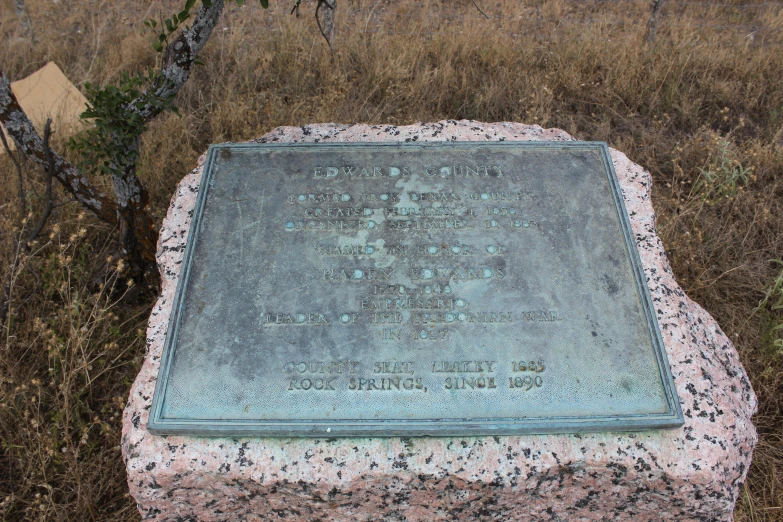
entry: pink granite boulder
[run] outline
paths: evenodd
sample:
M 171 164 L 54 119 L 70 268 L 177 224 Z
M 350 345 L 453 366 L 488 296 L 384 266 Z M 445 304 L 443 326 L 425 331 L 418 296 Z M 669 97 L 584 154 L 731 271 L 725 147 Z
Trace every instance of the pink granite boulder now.
M 176 285 L 204 160 L 180 182 L 161 230 L 157 256 L 163 289 L 149 319 L 146 360 L 132 388 L 124 416 L 122 444 L 130 488 L 144 520 L 541 520 L 730 520 L 757 438 L 751 419 L 758 403 L 734 347 L 712 317 L 686 296 L 675 280 L 655 228 L 655 215 L 650 199 L 651 175 L 618 151 L 610 151 L 629 214 L 685 418 L 683 428 L 632 433 L 594 433 L 577 435 L 411 438 L 294 439 L 290 438 L 206 438 L 150 435 L 146 427 Z M 404 127 L 329 124 L 279 128 L 256 140 L 262 142 L 509 141 L 562 141 L 574 139 L 564 131 L 512 123 L 489 124 L 452 120 Z

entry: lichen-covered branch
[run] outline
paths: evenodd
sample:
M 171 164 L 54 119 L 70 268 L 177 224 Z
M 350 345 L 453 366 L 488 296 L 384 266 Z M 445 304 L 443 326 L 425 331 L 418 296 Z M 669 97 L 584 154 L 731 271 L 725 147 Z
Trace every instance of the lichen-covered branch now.
M 214 0 L 208 5 L 202 4 L 191 27 L 185 30 L 165 47 L 161 68 L 146 88 L 135 98 L 123 106 L 126 121 L 130 122 L 136 118 L 140 119 L 139 132 L 143 131 L 145 124 L 170 107 L 175 96 L 188 80 L 198 54 L 207 42 L 219 20 L 225 5 L 224 0 Z M 149 198 L 146 190 L 136 175 L 136 160 L 139 156 L 139 136 L 135 135 L 130 139 L 113 139 L 115 143 L 122 144 L 122 150 L 115 153 L 111 159 L 112 180 L 117 200 L 119 231 L 124 250 L 129 259 L 133 279 L 141 279 L 146 268 L 154 264 L 157 238 L 157 232 L 148 213 Z
M 0 69 L 0 122 L 24 154 L 45 169 L 49 166 L 46 152 L 42 139 L 27 116 L 21 108 L 11 89 L 9 80 Z M 117 223 L 117 213 L 116 204 L 106 195 L 95 189 L 83 173 L 60 155 L 52 150 L 53 175 L 75 199 L 89 209 L 101 220 L 113 225 Z
M 217 25 L 225 5 L 225 0 L 212 0 L 209 7 L 202 4 L 191 27 L 168 44 L 165 49 L 160 73 L 138 98 L 125 106 L 128 111 L 137 113 L 145 121 L 149 121 L 159 114 L 165 107 L 164 102 L 173 98 L 187 81 L 199 53 L 210 37 L 213 29 Z

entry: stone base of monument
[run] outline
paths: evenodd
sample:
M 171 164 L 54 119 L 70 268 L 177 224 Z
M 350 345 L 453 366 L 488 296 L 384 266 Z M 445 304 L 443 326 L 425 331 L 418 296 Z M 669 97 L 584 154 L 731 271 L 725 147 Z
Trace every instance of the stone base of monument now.
M 151 435 L 146 429 L 174 295 L 204 161 L 179 184 L 160 233 L 158 257 L 163 289 L 149 320 L 146 360 L 133 386 L 124 416 L 122 444 L 130 488 L 144 520 L 603 520 L 730 520 L 757 438 L 751 420 L 757 401 L 734 347 L 710 315 L 687 297 L 675 280 L 655 228 L 655 216 L 650 199 L 651 176 L 619 151 L 610 151 L 623 194 L 685 418 L 682 428 L 627 433 L 425 438 L 209 438 Z M 402 127 L 330 124 L 280 128 L 256 140 L 262 142 L 525 141 L 565 141 L 574 139 L 563 131 L 511 123 L 486 124 L 470 121 L 448 121 Z

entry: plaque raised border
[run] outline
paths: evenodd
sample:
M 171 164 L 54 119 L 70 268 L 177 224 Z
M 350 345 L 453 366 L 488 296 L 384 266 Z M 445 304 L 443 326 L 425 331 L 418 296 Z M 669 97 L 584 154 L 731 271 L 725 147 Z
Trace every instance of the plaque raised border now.
M 444 142 L 410 143 L 312 143 L 279 144 L 231 143 L 211 145 L 202 172 L 201 181 L 176 289 L 147 428 L 153 434 L 180 434 L 200 436 L 336 437 L 373 436 L 442 436 L 571 433 L 602 431 L 631 431 L 677 427 L 685 424 L 638 252 L 608 147 L 604 142 Z M 643 311 L 663 389 L 666 411 L 661 413 L 553 417 L 549 416 L 442 418 L 423 419 L 287 420 L 254 419 L 250 420 L 167 418 L 162 412 L 169 381 L 173 355 L 179 336 L 185 298 L 204 211 L 212 180 L 213 164 L 222 150 L 254 149 L 267 151 L 304 149 L 339 150 L 375 148 L 391 149 L 431 149 L 456 150 L 476 147 L 544 149 L 597 149 L 600 153 L 620 225 L 637 292 Z

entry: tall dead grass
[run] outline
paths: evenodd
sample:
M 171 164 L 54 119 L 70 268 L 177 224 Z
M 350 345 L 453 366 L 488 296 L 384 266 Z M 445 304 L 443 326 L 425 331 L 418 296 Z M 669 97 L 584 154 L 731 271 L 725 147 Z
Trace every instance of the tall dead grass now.
M 782 272 L 772 259 L 783 257 L 783 7 L 722 0 L 718 7 L 671 2 L 664 8 L 653 47 L 645 45 L 646 2 L 494 1 L 479 2 L 492 19 L 486 20 L 466 1 L 341 1 L 333 57 L 319 37 L 311 17 L 287 17 L 289 5 L 275 1 L 269 13 L 254 5 L 229 7 L 195 74 L 177 99 L 182 116 L 167 115 L 152 124 L 144 139 L 141 173 L 151 192 L 157 220 L 161 220 L 175 185 L 210 142 L 249 140 L 277 126 L 333 121 L 398 124 L 445 119 L 510 120 L 561 128 L 584 140 L 605 140 L 653 172 L 658 228 L 682 287 L 714 316 L 736 344 L 762 403 L 755 421 L 762 437 L 736 512 L 738 520 L 783 520 L 783 356 L 777 343 L 783 310 L 757 306 Z M 0 511 L 6 519 L 136 519 L 119 452 L 119 413 L 143 351 L 140 334 L 152 297 L 145 289 L 132 298 L 110 292 L 118 272 L 112 232 L 72 206 L 60 207 L 42 239 L 15 274 L 12 310 L 0 356 L 0 496 Z M 172 12 L 177 2 L 154 3 L 28 0 L 29 15 L 39 43 L 32 45 L 22 36 L 9 0 L 0 5 L 1 68 L 13 79 L 23 77 L 53 59 L 76 84 L 114 81 L 122 70 L 138 71 L 155 64 L 150 34 L 143 31 L 142 19 Z M 0 191 L 3 267 L 12 266 L 20 220 L 13 184 L 15 173 L 6 158 L 0 158 L 5 190 Z M 38 174 L 32 171 L 27 196 L 33 209 L 40 208 Z
M 118 454 L 117 428 L 133 370 L 139 366 L 143 345 L 142 330 L 129 327 L 140 323 L 147 307 L 123 307 L 111 293 L 122 266 L 96 268 L 93 256 L 107 255 L 105 238 L 97 237 L 92 227 L 77 216 L 76 223 L 54 224 L 48 236 L 33 244 L 29 253 L 22 248 L 15 249 L 18 263 L 9 280 L 12 300 L 16 305 L 9 316 L 0 358 L 2 404 L 0 411 L 3 457 L 1 512 L 5 519 L 34 520 L 78 519 L 77 513 L 88 520 L 110 512 L 112 517 L 131 512 L 132 508 L 117 487 L 124 468 Z M 101 240 L 103 248 L 95 248 L 91 240 Z

